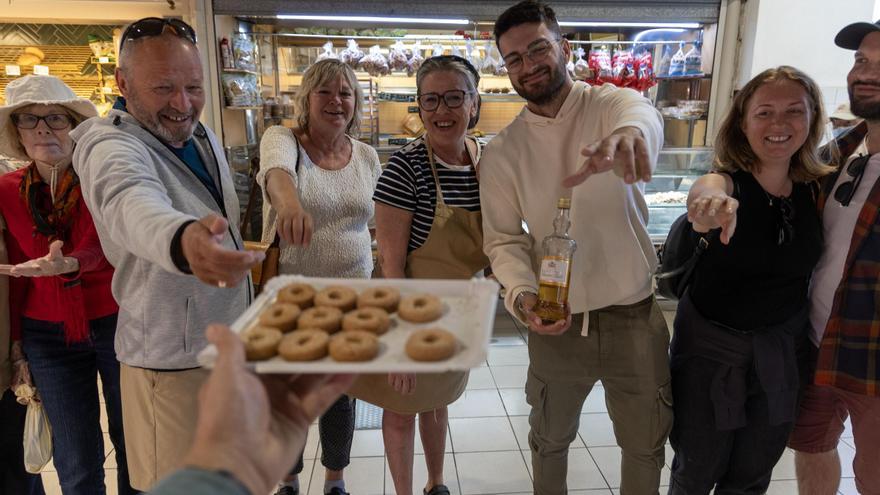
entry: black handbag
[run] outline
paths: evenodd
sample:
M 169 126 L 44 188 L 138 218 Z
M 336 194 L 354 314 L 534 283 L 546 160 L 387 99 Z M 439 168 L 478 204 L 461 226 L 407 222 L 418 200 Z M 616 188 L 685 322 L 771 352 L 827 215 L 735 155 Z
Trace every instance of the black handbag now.
M 666 240 L 658 252 L 659 263 L 655 276 L 657 294 L 671 300 L 678 300 L 683 297 L 692 278 L 701 256 L 709 246 L 719 238 L 721 229 L 715 229 L 703 234 L 695 232 L 687 218 L 687 213 L 684 213 L 673 222 Z M 738 199 L 740 195 L 739 185 L 729 173 L 733 183 L 733 197 Z

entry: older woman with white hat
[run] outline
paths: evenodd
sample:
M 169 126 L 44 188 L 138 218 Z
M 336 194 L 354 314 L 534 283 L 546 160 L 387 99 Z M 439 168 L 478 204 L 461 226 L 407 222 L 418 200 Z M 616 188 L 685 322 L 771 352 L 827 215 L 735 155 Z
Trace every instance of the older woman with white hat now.
M 130 493 L 124 446 L 119 385 L 119 366 L 113 346 L 118 309 L 110 290 L 113 269 L 104 256 L 93 222 L 83 200 L 78 177 L 70 165 L 74 144 L 68 133 L 79 123 L 98 114 L 92 102 L 79 98 L 57 77 L 30 75 L 10 82 L 6 89 L 6 105 L 0 108 L 0 153 L 30 162 L 25 168 L 0 176 L 0 212 L 8 227 L 3 233 L 11 265 L 2 265 L 2 272 L 11 276 L 9 295 L 13 369 L 12 388 L 33 380 L 52 428 L 54 462 L 63 494 L 104 494 L 104 453 L 97 382 L 100 373 L 107 410 L 110 438 L 116 450 L 119 493 Z

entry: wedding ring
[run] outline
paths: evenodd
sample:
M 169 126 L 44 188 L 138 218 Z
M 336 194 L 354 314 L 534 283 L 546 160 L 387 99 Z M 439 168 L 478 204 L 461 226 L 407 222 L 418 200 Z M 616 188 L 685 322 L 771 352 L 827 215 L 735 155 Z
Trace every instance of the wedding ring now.
M 225 288 L 227 287 L 227 283 L 226 282 L 221 280 L 217 282 L 217 286 L 220 288 Z

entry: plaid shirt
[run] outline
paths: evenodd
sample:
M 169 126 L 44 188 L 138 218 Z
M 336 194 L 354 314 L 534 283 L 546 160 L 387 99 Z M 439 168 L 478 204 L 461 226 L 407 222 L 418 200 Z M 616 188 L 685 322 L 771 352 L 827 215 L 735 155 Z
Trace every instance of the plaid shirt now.
M 859 214 L 850 244 L 842 280 L 835 292 L 831 313 L 821 342 L 815 377 L 816 385 L 828 385 L 861 395 L 880 396 L 880 286 L 880 216 L 880 180 L 873 186 L 866 201 Z M 867 126 L 864 122 L 837 140 L 840 157 L 849 157 L 858 149 L 867 133 Z M 818 204 L 822 210 L 843 167 L 836 172 L 825 178 Z

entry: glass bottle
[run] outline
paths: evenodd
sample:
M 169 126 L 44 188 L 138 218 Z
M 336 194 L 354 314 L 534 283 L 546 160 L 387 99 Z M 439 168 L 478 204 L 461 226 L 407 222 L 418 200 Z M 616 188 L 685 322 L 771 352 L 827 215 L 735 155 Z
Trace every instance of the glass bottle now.
M 569 237 L 570 217 L 570 210 L 571 202 L 570 198 L 559 198 L 557 205 L 558 211 L 553 222 L 554 232 L 543 239 L 543 256 L 540 269 L 538 302 L 535 307 L 535 312 L 546 324 L 565 319 L 570 282 L 572 257 L 577 247 L 576 242 Z

